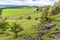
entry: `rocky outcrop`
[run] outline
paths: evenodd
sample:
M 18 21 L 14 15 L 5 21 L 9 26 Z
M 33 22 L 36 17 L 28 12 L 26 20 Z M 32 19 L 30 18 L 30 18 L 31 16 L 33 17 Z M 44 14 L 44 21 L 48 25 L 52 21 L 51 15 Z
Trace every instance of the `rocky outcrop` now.
M 52 27 L 56 25 L 56 23 L 52 23 L 54 22 L 46 24 L 43 26 L 42 26 L 41 30 L 48 30 L 52 28 Z

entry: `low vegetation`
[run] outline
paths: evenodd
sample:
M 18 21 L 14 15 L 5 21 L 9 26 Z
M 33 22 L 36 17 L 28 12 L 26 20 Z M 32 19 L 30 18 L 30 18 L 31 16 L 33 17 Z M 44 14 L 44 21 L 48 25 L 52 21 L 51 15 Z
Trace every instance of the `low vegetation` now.
M 12 9 L 4 9 L 2 10 L 2 13 L 0 18 L 0 33 L 3 34 L 3 35 L 0 36 L 0 40 L 60 40 L 60 2 L 57 2 L 54 6 L 45 6 L 40 8 L 21 8 L 21 9 L 13 9 L 13 8 Z M 7 17 L 6 19 L 5 17 Z M 3 33 L 4 33 L 4 34 Z

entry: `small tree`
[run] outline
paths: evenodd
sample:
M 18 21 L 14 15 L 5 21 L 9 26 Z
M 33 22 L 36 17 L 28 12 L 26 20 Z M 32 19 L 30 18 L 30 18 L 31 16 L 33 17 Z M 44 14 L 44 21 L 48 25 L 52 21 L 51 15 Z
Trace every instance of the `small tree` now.
M 15 23 L 14 22 L 12 28 L 11 26 L 11 31 L 14 33 L 16 38 L 18 37 L 18 33 L 22 31 L 23 31 L 23 29 L 19 24 Z
M 7 30 L 5 29 L 7 29 L 9 24 L 8 23 L 7 21 L 6 23 L 6 18 L 2 19 L 0 21 L 0 29 L 1 33 L 5 33 L 3 32 Z

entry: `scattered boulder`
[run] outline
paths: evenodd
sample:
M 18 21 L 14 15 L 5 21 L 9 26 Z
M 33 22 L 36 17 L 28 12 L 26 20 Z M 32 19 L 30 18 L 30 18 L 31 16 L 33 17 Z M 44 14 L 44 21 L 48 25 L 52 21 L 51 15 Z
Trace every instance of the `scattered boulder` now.
M 39 40 L 39 36 L 36 36 L 32 39 L 35 40 Z
M 28 38 L 28 40 L 33 40 L 31 35 L 29 35 Z
M 45 24 L 41 29 L 42 30 L 48 30 L 57 24 L 55 23 L 47 23 L 49 24 Z
M 60 32 L 55 32 L 54 34 L 53 32 L 51 37 L 54 38 L 60 38 Z

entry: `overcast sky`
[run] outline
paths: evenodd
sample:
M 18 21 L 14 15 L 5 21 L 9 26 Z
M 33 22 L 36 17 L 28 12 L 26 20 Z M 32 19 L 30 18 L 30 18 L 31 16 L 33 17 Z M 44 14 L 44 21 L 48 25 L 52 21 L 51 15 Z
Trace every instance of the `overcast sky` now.
M 37 5 L 35 6 L 40 5 L 38 6 L 43 5 L 50 5 L 55 4 L 53 3 L 59 1 L 57 0 L 0 0 L 0 4 L 4 4 L 15 5 Z

